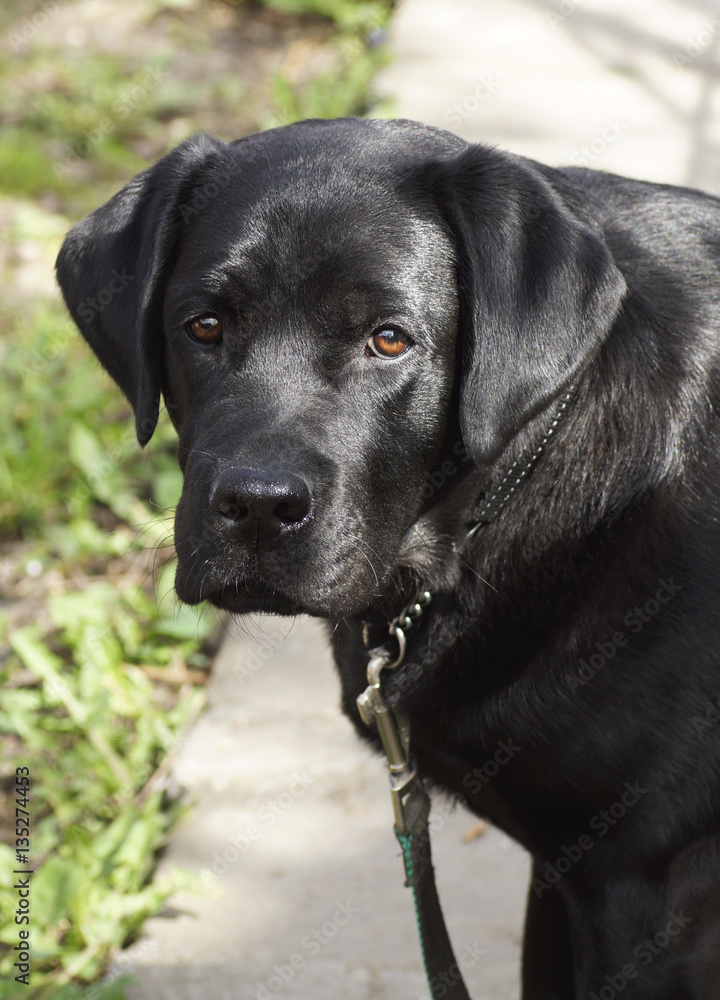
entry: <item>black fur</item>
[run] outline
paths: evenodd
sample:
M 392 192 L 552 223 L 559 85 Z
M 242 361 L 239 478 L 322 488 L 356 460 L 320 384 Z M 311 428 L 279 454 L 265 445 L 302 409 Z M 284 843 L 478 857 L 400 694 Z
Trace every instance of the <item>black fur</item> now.
M 616 990 L 626 1000 L 714 1000 L 720 993 L 720 460 L 720 201 L 702 193 L 577 169 L 554 170 L 411 122 L 303 122 L 226 145 L 203 137 L 183 144 L 72 230 L 58 259 L 58 276 L 73 318 L 135 407 L 141 443 L 151 437 L 161 391 L 178 432 L 185 484 L 176 519 L 179 596 L 241 612 L 309 613 L 330 620 L 347 713 L 366 738 L 354 701 L 366 683 L 361 621 L 379 624 L 396 614 L 418 581 L 434 593 L 433 603 L 403 665 L 383 684 L 387 699 L 410 713 L 413 751 L 424 775 L 519 840 L 535 858 L 524 949 L 524 1000 L 584 1000 Z M 579 394 L 536 466 L 496 521 L 466 539 L 478 503 L 525 448 L 543 437 L 560 398 L 574 382 Z M 412 346 L 396 359 L 380 359 L 365 349 L 373 331 L 388 327 L 406 331 Z M 186 324 L 203 313 L 222 320 L 223 340 L 205 345 L 190 339 Z

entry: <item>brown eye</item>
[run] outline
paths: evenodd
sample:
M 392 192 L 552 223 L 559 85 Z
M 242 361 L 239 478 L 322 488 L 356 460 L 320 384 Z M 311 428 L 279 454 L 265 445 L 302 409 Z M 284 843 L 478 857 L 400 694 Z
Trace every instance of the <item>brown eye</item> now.
M 376 330 L 369 339 L 365 349 L 366 356 L 374 355 L 384 359 L 392 359 L 397 358 L 404 354 L 413 343 L 407 335 L 399 330 L 389 327 Z
M 201 343 L 212 344 L 219 342 L 222 337 L 222 323 L 217 317 L 210 315 L 201 315 L 188 322 L 186 326 L 186 330 L 191 338 Z

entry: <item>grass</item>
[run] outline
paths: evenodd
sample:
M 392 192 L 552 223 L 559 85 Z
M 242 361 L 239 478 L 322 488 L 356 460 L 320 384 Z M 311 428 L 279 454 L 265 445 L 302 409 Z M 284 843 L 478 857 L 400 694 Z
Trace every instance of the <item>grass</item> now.
M 162 781 L 168 757 L 199 710 L 215 620 L 190 608 L 178 613 L 171 598 L 173 566 L 165 510 L 173 505 L 180 487 L 171 428 L 165 421 L 150 456 L 138 456 L 128 409 L 70 330 L 57 302 L 44 301 L 31 310 L 24 330 L 7 322 L 2 381 L 5 403 L 0 420 L 0 516 L 6 537 L 16 538 L 4 560 L 17 584 L 16 599 L 0 624 L 0 748 L 2 752 L 0 815 L 7 820 L 0 859 L 0 976 L 12 981 L 12 948 L 18 940 L 14 916 L 18 900 L 12 886 L 15 803 L 15 767 L 30 767 L 29 813 L 31 817 L 33 989 L 5 982 L 0 997 L 82 996 L 80 982 L 95 980 L 112 953 L 136 933 L 145 917 L 156 911 L 178 882 L 148 883 L 157 856 L 180 811 L 180 803 L 167 799 Z M 166 566 L 152 584 L 150 550 Z M 118 984 L 108 984 L 109 995 L 120 996 Z
M 196 653 L 198 637 L 206 633 L 207 623 L 192 615 L 185 623 L 185 637 L 179 637 L 178 621 L 172 619 L 169 631 L 138 595 L 133 582 L 92 585 L 82 591 L 52 595 L 47 602 L 48 622 L 14 629 L 8 637 L 12 652 L 3 669 L 4 696 L 0 719 L 0 731 L 23 744 L 12 757 L 30 770 L 26 809 L 31 814 L 32 941 L 39 988 L 31 990 L 29 996 L 55 996 L 54 988 L 65 984 L 67 997 L 82 994 L 70 981 L 92 980 L 102 971 L 112 947 L 119 947 L 183 880 L 182 875 L 164 882 L 148 883 L 156 855 L 179 813 L 179 803 L 164 801 L 160 766 L 202 704 L 202 692 L 190 688 L 179 699 L 153 684 L 147 673 L 148 662 L 165 660 L 169 637 L 174 640 L 176 657 Z M 0 847 L 3 916 L 12 916 L 18 903 L 11 872 L 18 866 L 16 853 L 9 844 Z M 10 946 L 17 944 L 17 926 L 5 918 L 0 940 Z M 12 953 L 4 955 L 0 970 L 10 979 Z M 9 791 L 10 804 L 19 800 L 12 785 Z M 145 634 L 142 621 L 153 623 Z
M 314 29 L 325 43 L 322 54 L 327 67 L 319 73 L 304 72 L 300 81 L 280 68 L 270 75 L 270 94 L 262 94 L 253 115 L 238 118 L 237 109 L 252 96 L 236 76 L 211 73 L 189 73 L 177 48 L 164 44 L 156 52 L 92 51 L 59 50 L 51 46 L 50 29 L 21 50 L 21 61 L 13 51 L 0 53 L 0 119 L 5 123 L 0 151 L 0 193 L 50 201 L 71 218 L 85 214 L 156 157 L 197 129 L 217 132 L 219 122 L 244 131 L 308 117 L 330 117 L 366 113 L 372 103 L 372 79 L 386 57 L 381 43 L 389 20 L 390 3 L 358 0 L 263 0 L 266 8 L 322 24 Z M 197 60 L 212 56 L 207 38 L 203 41 L 189 24 L 177 23 L 172 39 L 177 45 L 192 49 Z M 146 0 L 148 26 L 169 9 L 213 7 L 211 0 Z M 245 2 L 229 4 L 243 10 Z
M 38 10 L 25 0 L 9 0 L 0 13 L 0 116 L 4 121 L 0 155 L 0 270 L 6 292 L 0 308 L 0 764 L 0 1000 L 124 1000 L 127 981 L 106 977 L 110 960 L 188 877 L 175 871 L 164 882 L 152 879 L 156 862 L 184 805 L 169 794 L 167 775 L 186 732 L 202 707 L 204 684 L 218 638 L 218 618 L 190 609 L 178 610 L 173 595 L 172 511 L 181 487 L 172 426 L 163 418 L 150 446 L 142 454 L 135 441 L 129 407 L 82 343 L 52 288 L 52 262 L 67 227 L 186 135 L 228 122 L 234 134 L 301 118 L 364 114 L 372 107 L 372 78 L 386 58 L 379 42 L 390 15 L 389 3 L 357 0 L 267 0 L 263 7 L 195 0 L 146 0 L 144 24 L 156 43 L 99 51 L 89 44 L 69 50 L 65 41 L 77 27 L 66 20 L 74 0 L 60 5 L 56 23 L 13 52 L 13 32 Z M 230 33 L 234 18 L 259 19 L 278 41 L 257 78 L 212 70 L 213 32 L 197 30 L 205 19 Z M 14 887 L 16 816 L 29 812 L 32 902 L 30 987 L 15 981 L 18 892 Z M 30 770 L 30 784 L 16 785 L 17 768 Z M 298 72 L 295 57 L 305 44 L 309 54 Z

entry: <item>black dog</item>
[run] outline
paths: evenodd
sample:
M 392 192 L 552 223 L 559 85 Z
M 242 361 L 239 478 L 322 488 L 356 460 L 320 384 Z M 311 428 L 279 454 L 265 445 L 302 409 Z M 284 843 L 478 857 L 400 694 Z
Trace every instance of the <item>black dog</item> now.
M 161 392 L 177 430 L 185 484 L 176 519 L 179 596 L 238 612 L 306 613 L 328 619 L 344 688 L 344 708 L 365 736 L 354 701 L 366 685 L 363 621 L 377 634 L 421 586 L 433 592 L 433 602 L 409 638 L 406 661 L 382 681 L 385 699 L 407 711 L 420 772 L 520 841 L 534 857 L 523 957 L 524 1000 L 622 996 L 622 1000 L 715 1000 L 720 994 L 720 415 L 720 200 L 696 192 L 579 169 L 552 169 L 409 122 L 308 121 L 231 143 L 202 138 L 186 141 L 71 231 L 58 259 L 59 282 L 79 329 L 133 404 L 141 444 L 153 435 Z M 481 505 L 501 488 L 492 515 Z

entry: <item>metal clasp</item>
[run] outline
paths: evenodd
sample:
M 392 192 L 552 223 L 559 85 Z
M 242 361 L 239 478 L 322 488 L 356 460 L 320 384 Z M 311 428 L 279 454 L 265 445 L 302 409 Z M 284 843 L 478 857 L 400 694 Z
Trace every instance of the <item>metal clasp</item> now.
M 398 647 L 396 658 L 391 661 L 389 651 L 382 646 L 370 651 L 370 658 L 367 668 L 368 687 L 357 699 L 358 711 L 364 723 L 369 727 L 376 726 L 387 758 L 390 775 L 390 786 L 396 829 L 399 834 L 405 833 L 407 828 L 404 812 L 404 802 L 419 779 L 409 751 L 410 736 L 409 721 L 402 711 L 389 709 L 380 692 L 380 676 L 383 669 L 395 669 L 404 661 L 406 650 L 406 632 L 416 623 L 431 600 L 431 593 L 423 590 L 414 601 L 403 609 L 398 616 L 389 623 L 388 630 L 390 637 L 397 641 Z M 370 631 L 366 628 L 363 633 L 365 642 Z
M 388 662 L 388 654 L 383 650 L 374 650 L 367 668 L 368 687 L 357 699 L 359 713 L 364 723 L 369 727 L 376 726 L 387 759 L 390 776 L 390 788 L 396 827 L 399 833 L 405 833 L 404 799 L 416 776 L 416 771 L 409 754 L 409 724 L 401 713 L 394 713 L 385 702 L 380 691 L 380 672 L 395 665 Z

